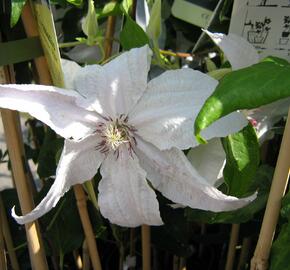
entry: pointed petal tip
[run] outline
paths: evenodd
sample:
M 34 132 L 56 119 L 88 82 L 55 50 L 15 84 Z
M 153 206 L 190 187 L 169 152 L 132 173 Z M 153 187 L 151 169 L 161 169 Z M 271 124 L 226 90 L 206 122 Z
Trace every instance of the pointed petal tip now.
M 22 216 L 18 216 L 15 211 L 15 206 L 13 206 L 11 210 L 11 216 L 15 219 L 18 224 L 23 225 L 29 222 L 31 222 L 35 220 L 34 218 L 29 218 L 29 216 L 27 215 Z

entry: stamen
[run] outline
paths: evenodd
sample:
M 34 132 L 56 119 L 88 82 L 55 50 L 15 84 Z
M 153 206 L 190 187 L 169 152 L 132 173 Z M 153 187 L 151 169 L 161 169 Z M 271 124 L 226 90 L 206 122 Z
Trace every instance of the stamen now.
M 119 147 L 124 144 L 128 147 L 125 148 L 128 150 L 129 155 L 133 158 L 133 153 L 135 153 L 134 149 L 137 144 L 135 137 L 135 133 L 138 132 L 136 128 L 128 124 L 128 116 L 123 114 L 122 113 L 119 117 L 114 120 L 110 117 L 103 117 L 103 119 L 107 121 L 98 123 L 95 132 L 100 135 L 101 141 L 95 148 L 98 151 L 107 155 L 112 150 L 117 159 L 120 154 Z

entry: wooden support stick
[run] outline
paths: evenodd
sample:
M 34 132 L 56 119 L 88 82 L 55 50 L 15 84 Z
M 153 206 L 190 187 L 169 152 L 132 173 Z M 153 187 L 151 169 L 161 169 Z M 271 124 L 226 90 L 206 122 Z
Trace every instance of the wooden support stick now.
M 225 270 L 232 270 L 233 268 L 235 258 L 236 248 L 238 241 L 239 234 L 240 224 L 232 224 L 231 234 L 229 244 L 226 263 Z
M 12 268 L 14 270 L 20 270 L 19 264 L 17 258 L 14 248 L 14 246 L 9 225 L 7 218 L 6 212 L 5 212 L 3 200 L 1 194 L 0 195 L 0 220 L 3 232 L 4 238 L 6 244 L 7 250 Z
M 109 16 L 107 20 L 107 25 L 105 37 L 105 59 L 107 59 L 111 56 L 113 43 L 114 31 L 115 31 L 116 17 L 114 16 Z
M 88 248 L 86 241 L 86 239 L 83 243 L 82 249 L 83 261 L 83 266 L 82 270 L 90 270 L 91 268 L 90 258 Z
M 26 174 L 26 168 L 24 150 L 21 133 L 19 115 L 16 111 L 4 110 L 1 110 L 2 119 L 6 140 L 7 148 L 9 153 L 15 185 L 17 192 L 22 213 L 25 214 L 29 213 L 34 207 L 34 205 Z M 38 222 L 33 222 L 25 225 L 29 251 L 32 269 L 37 270 L 44 270 L 48 269 L 44 250 L 42 240 L 40 233 Z M 14 82 L 13 75 L 5 67 L 5 77 L 6 83 Z
M 27 37 L 32 37 L 39 36 L 37 24 L 34 18 L 31 7 L 29 2 L 28 0 L 23 8 L 23 9 L 21 17 L 23 24 Z M 42 57 L 35 58 L 34 61 L 36 68 L 37 69 L 39 78 L 38 78 L 40 83 L 46 85 L 51 85 L 52 83 L 51 76 L 48 68 L 47 67 L 47 62 L 45 56 L 40 56 Z
M 150 238 L 150 226 L 146 225 L 142 225 L 141 227 L 142 241 L 142 270 L 150 270 L 151 268 L 151 257 Z
M 239 259 L 237 270 L 241 270 L 246 269 L 246 265 L 249 257 L 249 255 L 251 244 L 251 237 L 247 237 L 245 238 L 244 238 L 242 243 L 242 247 Z
M 254 255 L 251 261 L 251 270 L 266 270 L 268 267 L 268 260 L 276 226 L 278 220 L 281 204 L 282 197 L 284 196 L 288 181 L 290 164 L 290 110 L 289 108 L 288 116 L 281 144 L 277 162 L 274 174 L 270 192 L 264 216 L 262 224 L 258 241 Z
M 97 248 L 94 234 L 92 228 L 87 209 L 86 198 L 84 191 L 81 185 L 75 185 L 74 187 L 75 197 L 76 195 L 77 204 L 84 231 L 85 233 L 86 241 L 88 248 L 91 260 L 93 267 L 94 270 L 102 270 L 99 256 Z
M 13 173 L 17 192 L 21 208 L 22 214 L 26 214 L 32 211 L 34 207 L 34 205 L 29 188 L 27 183 L 27 179 L 25 173 L 25 165 L 24 161 L 25 159 L 23 151 L 22 153 L 23 145 L 22 138 L 18 131 L 19 130 L 17 122 L 19 118 L 19 114 L 17 112 L 3 109 L 1 112 L 2 118 L 6 139 L 7 146 L 11 163 Z M 25 226 L 30 254 L 32 269 L 39 270 L 47 270 L 48 268 L 46 260 L 45 253 L 37 221 L 25 224 Z

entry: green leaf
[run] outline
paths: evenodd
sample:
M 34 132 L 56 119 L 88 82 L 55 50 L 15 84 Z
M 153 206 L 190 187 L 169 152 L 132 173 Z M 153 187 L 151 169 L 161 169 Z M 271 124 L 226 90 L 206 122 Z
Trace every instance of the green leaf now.
M 288 219 L 289 222 L 290 220 L 290 193 L 288 190 L 288 192 L 285 196 L 282 201 L 281 216 L 284 218 Z
M 125 14 L 125 15 L 129 15 L 130 11 L 132 10 L 133 4 L 133 0 L 123 0 L 121 4 L 121 8 Z
M 150 17 L 148 26 L 146 31 L 149 37 L 153 42 L 154 43 L 158 44 L 158 39 L 161 33 L 161 0 L 155 0 L 150 13 Z
M 126 20 L 125 25 L 120 35 L 120 42 L 122 46 L 125 50 L 128 50 L 132 48 L 141 47 L 145 45 L 145 44 L 149 44 L 149 40 L 146 34 L 143 30 L 136 22 L 132 20 L 130 16 L 126 16 Z
M 274 242 L 272 246 L 271 253 L 271 259 L 270 270 L 274 270 L 289 269 L 289 265 L 290 247 L 290 223 L 287 223 L 283 225 L 278 237 Z
M 200 138 L 200 132 L 218 119 L 234 111 L 241 109 L 252 109 L 275 101 L 290 96 L 290 65 L 283 60 L 272 57 L 262 62 L 247 68 L 235 71 L 227 75 L 222 79 L 214 92 L 207 100 L 197 116 L 195 123 L 195 135 Z
M 103 18 L 109 16 L 114 16 L 119 15 L 123 12 L 121 12 L 120 4 L 117 2 L 108 2 L 102 9 L 99 9 L 97 10 L 97 14 L 98 18 Z
M 245 207 L 232 211 L 215 213 L 217 212 L 206 211 L 194 209 L 186 208 L 186 216 L 189 221 L 197 221 L 210 224 L 217 223 L 242 223 L 247 222 L 252 219 L 255 215 L 265 207 L 267 200 L 273 174 L 273 168 L 266 166 L 261 166 L 258 171 L 255 177 L 255 182 L 252 185 L 251 191 L 258 189 L 258 194 L 256 199 Z
M 38 165 L 37 172 L 40 178 L 51 177 L 49 176 L 55 175 L 55 173 L 57 165 L 57 155 L 60 149 L 62 148 L 63 144 L 63 139 L 58 137 L 57 136 L 54 131 L 48 128 L 47 132 L 45 135 L 43 145 L 41 146 L 39 155 L 38 160 Z
M 82 24 L 82 29 L 85 34 L 87 37 L 87 44 L 90 46 L 95 44 L 96 43 L 96 39 L 98 35 L 99 31 L 97 14 L 96 13 L 94 6 L 94 2 L 93 0 L 89 0 L 88 3 L 88 11 L 86 16 Z
M 247 195 L 251 186 L 257 171 L 260 160 L 259 149 L 259 145 L 255 130 L 250 123 L 248 126 L 243 129 L 239 132 L 232 134 L 227 137 L 222 139 L 222 143 L 226 154 L 226 164 L 223 173 L 225 182 L 228 187 L 228 194 L 239 197 Z
M 22 11 L 23 8 L 26 2 L 26 0 L 11 0 L 11 9 L 10 26 L 13 27 L 14 27 L 18 21 L 21 15 Z
M 81 7 L 83 4 L 83 0 L 66 0 L 67 2 L 74 5 L 78 7 Z
M 69 190 L 64 196 L 58 203 L 55 208 L 54 208 L 41 218 L 42 223 L 45 230 L 46 235 L 50 240 L 53 245 L 54 252 L 58 252 L 59 256 L 63 255 L 81 247 L 84 239 L 84 236 L 80 220 L 78 211 L 76 205 L 76 201 L 73 192 Z M 46 181 L 44 187 L 38 195 L 37 202 L 39 202 L 47 193 L 53 181 Z
M 162 214 L 162 219 L 164 222 L 163 226 L 151 226 L 152 240 L 152 244 L 158 249 L 164 250 L 173 254 L 183 257 L 188 257 L 192 255 L 193 251 L 190 240 L 194 232 L 191 227 L 189 227 L 185 217 L 183 209 L 173 209 L 167 205 L 171 203 L 165 198 L 158 195 L 158 200 L 160 204 L 160 211 Z

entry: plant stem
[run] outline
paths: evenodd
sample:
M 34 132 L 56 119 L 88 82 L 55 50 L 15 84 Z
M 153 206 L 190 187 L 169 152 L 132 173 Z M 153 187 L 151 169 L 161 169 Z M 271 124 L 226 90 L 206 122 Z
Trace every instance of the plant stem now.
M 58 44 L 59 48 L 64 48 L 73 47 L 81 44 L 85 44 L 87 42 L 83 41 L 73 41 L 75 42 L 60 43 Z

